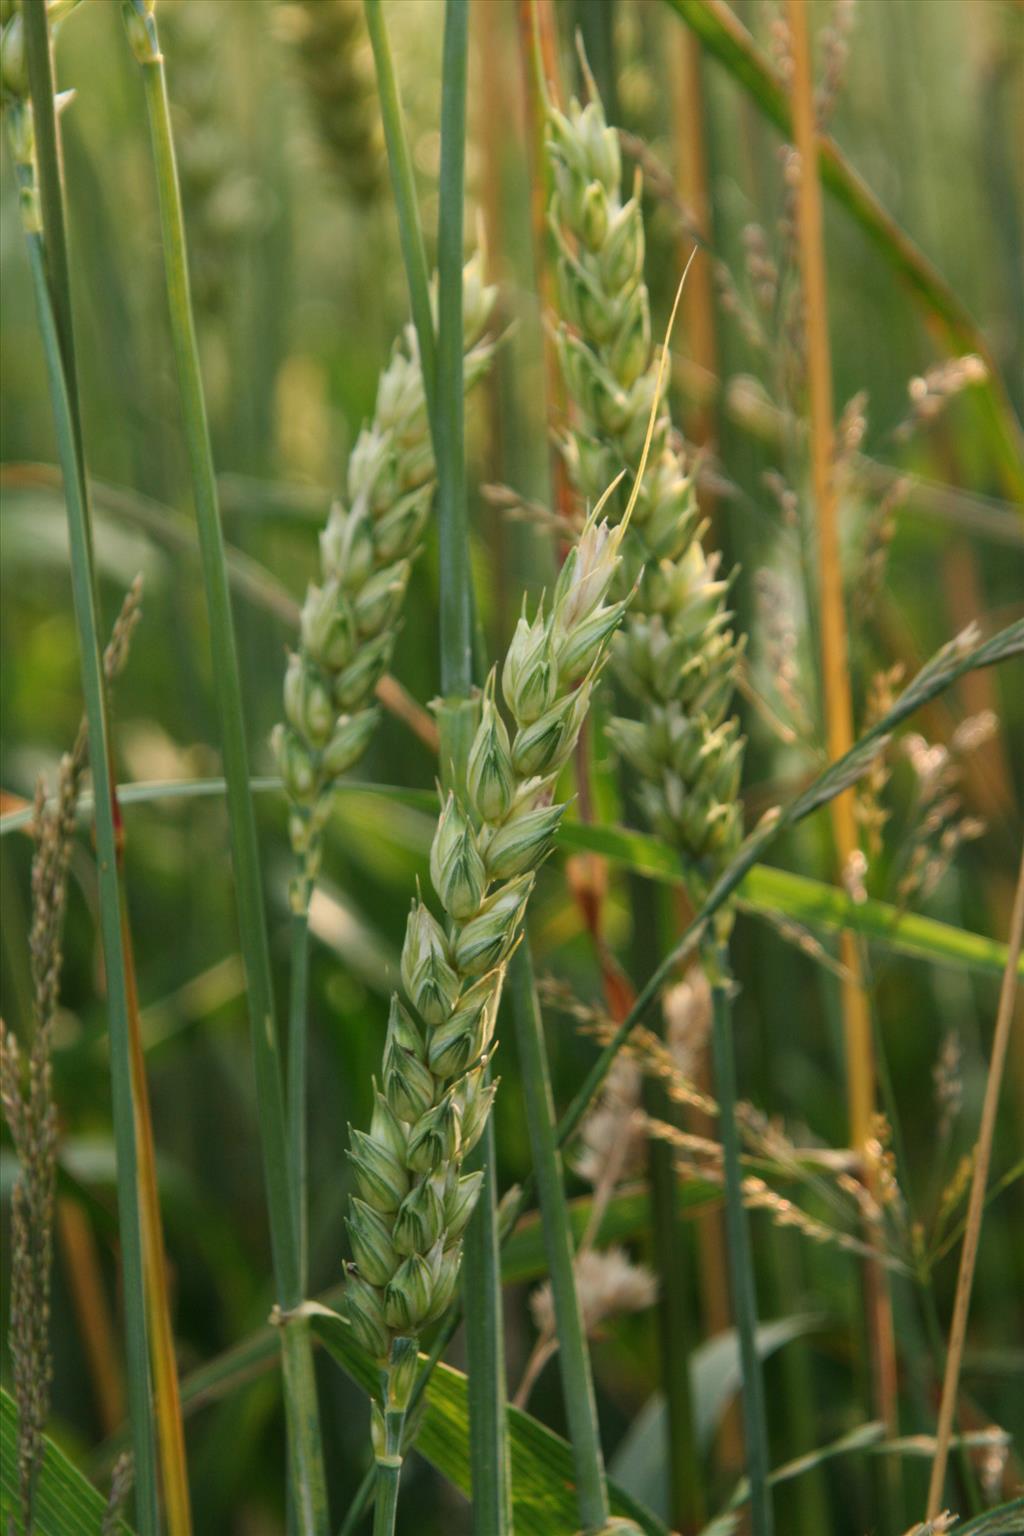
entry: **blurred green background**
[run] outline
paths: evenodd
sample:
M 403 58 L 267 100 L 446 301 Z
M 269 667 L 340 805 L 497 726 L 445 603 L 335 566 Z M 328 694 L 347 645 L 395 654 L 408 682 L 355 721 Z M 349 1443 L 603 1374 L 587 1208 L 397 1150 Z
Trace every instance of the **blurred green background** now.
M 212 428 L 229 542 L 258 564 L 235 603 L 255 772 L 268 773 L 290 627 L 282 614 L 315 571 L 316 535 L 408 305 L 366 46 L 357 29 L 343 104 L 319 52 L 300 47 L 310 10 L 271 0 L 160 0 Z M 62 116 L 76 321 L 105 623 L 137 570 L 145 574 L 144 616 L 115 703 L 118 768 L 123 781 L 202 777 L 219 772 L 209 644 L 194 557 L 187 472 L 172 367 L 144 107 L 115 2 L 89 0 L 60 35 L 57 79 L 75 95 Z M 126 863 L 182 1372 L 186 1375 L 261 1325 L 271 1302 L 268 1245 L 224 806 L 215 798 L 157 801 L 128 810 Z M 1024 408 L 1024 8 L 1010 0 L 861 0 L 832 131 L 853 165 L 974 313 L 1019 412 Z M 843 210 L 830 202 L 826 222 L 836 405 L 868 391 L 866 456 L 920 478 L 896 518 L 880 604 L 871 622 L 853 620 L 852 661 L 860 721 L 871 675 L 899 660 L 911 671 L 972 617 L 994 630 L 1024 607 L 1024 543 L 969 390 L 906 443 L 893 431 L 909 412 L 908 382 L 946 356 L 898 278 Z M 478 492 L 485 481 L 549 498 L 540 311 L 533 267 L 517 9 L 511 0 L 475 0 L 467 177 L 511 332 L 472 413 L 470 487 L 479 600 L 492 651 L 505 641 L 525 587 L 537 593 L 554 568 L 546 530 L 502 519 Z M 315 928 L 311 1100 L 313 1291 L 341 1278 L 347 1122 L 365 1122 L 409 898 L 426 867 L 430 817 L 368 794 L 338 797 Z M 81 706 L 62 502 L 51 471 L 55 446 L 8 156 L 2 171 L 2 788 L 24 798 L 75 737 Z M 914 1210 L 929 1211 L 977 1125 L 998 982 L 879 953 L 873 956 L 873 1000 L 912 1172 Z M 801 1137 L 842 1147 L 846 1137 L 837 985 L 828 970 L 765 924 L 741 916 L 735 942 L 740 1092 Z M 767 1364 L 774 1462 L 835 1438 L 867 1416 L 856 1260 L 773 1227 L 760 1215 L 754 1227 L 762 1317 L 820 1313 L 823 1323 Z M 800 592 L 800 543 L 763 478 L 782 455 L 727 404 L 747 374 L 776 396 L 783 343 L 753 349 L 732 314 L 716 307 L 715 538 L 742 569 L 734 592 L 758 688 L 770 663 L 758 573 L 772 570 L 789 596 L 805 687 L 816 720 L 814 664 Z M 85 841 L 75 851 L 55 1073 L 67 1191 L 91 1232 L 108 1308 L 117 1316 L 113 1156 L 94 869 Z M 935 917 L 1004 939 L 1021 836 L 1024 676 L 1019 664 L 963 682 L 917 728 L 944 741 L 963 717 L 993 709 L 999 726 L 963 777 L 963 810 L 987 822 L 923 905 Z M 282 1530 L 283 1420 L 277 1378 L 269 1372 L 189 1416 L 188 1443 L 197 1530 L 243 1534 Z M 683 23 L 657 0 L 564 0 L 555 7 L 567 80 L 574 23 L 615 71 L 618 117 L 670 169 L 678 161 Z M 713 252 L 745 288 L 745 229 L 756 221 L 775 247 L 784 206 L 778 135 L 718 63 L 702 60 Z M 1024 1192 L 1013 1184 L 987 1212 L 964 1379 L 980 1420 L 1023 1433 Z M 436 230 L 441 0 L 394 0 L 386 7 L 412 136 L 428 243 Z M 54 1433 L 101 1481 L 106 1464 L 99 1388 L 68 1280 L 66 1236 L 56 1257 Z M 616 1322 L 594 1348 L 602 1424 L 610 1457 L 658 1382 L 653 1316 Z M 779 1529 L 801 1536 L 876 1530 L 873 1475 L 863 1460 L 836 1462 L 779 1494 Z M 590 949 L 557 857 L 542 876 L 532 930 L 540 967 L 597 996 Z M 332 1506 L 343 1511 L 367 1464 L 367 1409 L 361 1393 L 325 1360 L 320 1372 Z M 3 1015 L 26 1034 L 29 842 L 3 838 Z M 416 568 L 393 671 L 421 703 L 437 691 L 436 547 Z M 751 814 L 789 795 L 819 759 L 777 740 L 759 712 L 744 704 Z M 279 1001 L 286 997 L 288 845 L 279 795 L 258 802 Z M 464 1502 L 414 1457 L 398 1519 L 406 1533 L 467 1530 Z M 660 332 L 688 245 L 669 206 L 649 197 L 648 269 Z M 430 754 L 388 716 L 361 771 L 367 780 L 429 788 Z M 963 1111 L 949 1145 L 938 1145 L 931 1071 L 948 1030 L 962 1042 Z M 508 1030 L 495 1123 L 504 1184 L 529 1166 Z M 891 899 L 911 826 L 913 792 L 906 764 L 897 767 L 887 850 L 870 870 L 870 891 Z M 1024 1041 L 1016 1031 L 994 1164 L 996 1177 L 1021 1158 Z M 931 1428 L 911 1382 L 920 1343 L 906 1286 L 895 1287 L 907 1433 Z M 876 492 L 852 483 L 841 507 L 851 592 L 859 585 Z M 559 1102 L 564 1103 L 594 1050 L 556 1013 L 547 1032 Z M 828 820 L 820 815 L 773 854 L 785 867 L 832 878 Z M 510 1379 L 516 1381 L 533 1338 L 524 1286 L 508 1295 Z M 608 938 L 628 955 L 631 891 L 612 871 Z M 775 8 L 748 0 L 733 8 L 770 51 Z M 549 1367 L 531 1405 L 561 1429 L 557 1371 Z M 680 407 L 691 422 L 691 337 L 678 337 Z M 940 1317 L 949 1319 L 956 1256 L 935 1271 Z M 908 1511 L 920 1509 L 925 1462 L 903 1464 Z M 609 814 L 620 813 L 598 726 L 595 738 Z M 725 1496 L 730 1479 L 712 1453 L 708 1482 Z M 4 1211 L 13 1169 L 4 1151 Z M 99 1373 L 116 1386 L 117 1355 Z

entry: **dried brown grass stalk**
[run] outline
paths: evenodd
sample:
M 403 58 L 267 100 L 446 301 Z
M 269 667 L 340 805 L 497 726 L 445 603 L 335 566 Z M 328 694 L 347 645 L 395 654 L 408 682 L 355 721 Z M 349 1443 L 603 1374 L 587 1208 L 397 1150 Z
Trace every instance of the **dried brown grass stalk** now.
M 927 1520 L 934 1520 L 939 1511 L 954 1420 L 969 1309 L 982 1222 L 998 1105 L 1017 993 L 1019 960 L 1024 936 L 1024 859 L 1022 855 L 1009 938 L 1007 961 L 1001 988 L 995 1031 L 975 1155 L 974 1168 L 949 1341 L 937 1433 L 937 1447 L 931 1470 L 927 1508 Z
M 819 607 L 827 749 L 834 760 L 853 744 L 853 716 L 835 495 L 833 412 L 822 209 L 807 7 L 801 0 L 788 0 L 787 11 L 792 62 L 792 109 L 799 173 L 796 194 L 797 230 L 804 305 L 804 324 L 809 402 L 812 481 L 817 515 Z M 856 935 L 843 931 L 840 956 L 849 976 L 841 983 L 851 1139 L 855 1147 L 864 1148 L 870 1138 L 875 1096 L 875 1077 L 872 1026 Z M 890 1299 L 882 1277 L 869 1261 L 864 1276 L 877 1412 L 892 1433 L 898 1420 L 895 1349 Z M 851 789 L 833 800 L 831 810 L 840 870 L 845 870 L 858 848 L 854 794 Z

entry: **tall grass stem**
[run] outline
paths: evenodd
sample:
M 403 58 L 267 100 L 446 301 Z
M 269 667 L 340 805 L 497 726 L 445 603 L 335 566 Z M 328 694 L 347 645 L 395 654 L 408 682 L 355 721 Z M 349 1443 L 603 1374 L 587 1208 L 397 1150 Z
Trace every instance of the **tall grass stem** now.
M 1022 941 L 1024 937 L 1024 853 L 1022 857 L 1011 922 L 1006 968 L 1001 987 L 993 1044 L 974 1159 L 974 1166 L 949 1339 L 936 1439 L 936 1449 L 930 1475 L 926 1518 L 931 1520 L 939 1513 L 956 1407 L 969 1311 L 983 1216 L 999 1100 L 1015 1006 Z
M 753 1536 L 772 1536 L 774 1525 L 768 1477 L 769 1462 L 763 1381 L 757 1346 L 757 1307 L 754 1272 L 747 1218 L 744 1208 L 736 1111 L 737 1094 L 731 1012 L 731 979 L 726 951 L 720 948 L 711 958 L 709 967 L 712 990 L 712 1049 L 715 1085 L 719 1107 L 725 1190 L 725 1213 L 730 1271 L 742 1371 L 742 1391 Z
M 304 1296 L 308 1283 L 308 1145 L 307 1122 L 308 1098 L 308 1008 L 310 953 L 308 898 L 300 909 L 293 909 L 290 926 L 290 991 L 286 1081 L 288 1129 L 300 1292 Z
M 823 699 L 828 756 L 834 760 L 849 750 L 855 738 L 834 470 L 833 405 L 823 221 L 807 6 L 800 0 L 787 0 L 793 64 L 792 110 L 795 141 L 800 160 L 797 206 L 798 241 L 803 296 L 810 425 L 811 468 L 818 547 L 818 609 Z M 875 1106 L 874 1041 L 860 946 L 854 933 L 844 930 L 839 944 L 844 973 L 840 984 L 845 1052 L 847 1097 L 851 1144 L 862 1151 L 871 1137 Z M 864 1272 L 864 1293 L 872 1360 L 873 1393 L 877 1411 L 893 1434 L 897 1426 L 896 1357 L 889 1286 L 880 1266 L 867 1259 Z M 840 877 L 859 847 L 852 788 L 832 799 L 831 814 Z M 887 1468 L 894 1482 L 898 1477 L 898 1463 Z
M 125 958 L 133 1088 L 136 1116 L 136 1136 L 142 1240 L 157 1442 L 164 1508 L 169 1536 L 190 1536 L 192 1523 L 184 1430 L 168 1281 L 167 1262 L 157 1180 L 155 1148 L 147 1080 L 133 945 L 126 903 L 122 895 L 121 927 Z
M 111 793 L 110 750 L 92 565 L 88 507 L 82 490 L 85 482 L 78 454 L 76 432 L 40 237 L 28 234 L 29 260 L 51 397 L 59 458 L 64 478 L 71 556 L 71 576 L 95 789 L 95 816 L 101 927 L 107 979 L 111 1073 L 125 1316 L 128 1398 L 135 1466 L 136 1520 L 141 1536 L 159 1531 L 154 1430 L 146 1307 L 126 975 L 121 926 L 121 896 L 117 865 L 116 813 Z M 31 5 L 26 12 L 28 38 L 40 24 L 45 31 L 45 8 Z M 47 100 L 41 93 L 33 106 L 37 117 L 52 111 L 52 90 Z
M 214 661 L 213 671 L 221 731 L 241 942 L 248 991 L 251 1034 L 276 1289 L 283 1318 L 282 1343 L 291 1462 L 304 1533 L 327 1536 L 326 1494 L 309 1328 L 290 1316 L 302 1300 L 300 1257 L 291 1176 L 292 1168 L 283 1094 L 254 807 L 249 785 L 249 766 L 237 653 L 213 461 L 190 294 L 184 222 L 175 158 L 165 71 L 154 16 L 135 0 L 126 0 L 125 12 L 132 44 L 141 67 L 152 136 L 172 337 L 197 520 L 201 563 Z
M 474 597 L 471 568 L 466 486 L 463 363 L 463 243 L 469 0 L 446 0 L 442 71 L 440 196 L 438 234 L 438 331 L 435 440 L 437 464 L 440 584 L 440 674 L 447 715 L 442 722 L 443 775 L 462 784 L 473 715 L 456 701 L 467 700 L 473 685 Z M 484 1185 L 464 1238 L 462 1286 L 475 1304 L 465 1309 L 469 1373 L 470 1439 L 474 1530 L 481 1536 L 500 1536 L 511 1530 L 510 1456 L 507 1431 L 503 1309 L 498 1238 L 495 1146 L 492 1118 L 469 1166 L 484 1170 Z
M 589 1355 L 580 1310 L 574 1267 L 574 1248 L 558 1142 L 541 1015 L 529 947 L 524 940 L 512 960 L 508 977 L 520 1062 L 522 1092 L 540 1202 L 543 1231 L 555 1309 L 564 1402 L 573 1454 L 580 1518 L 584 1531 L 599 1531 L 609 1518 L 608 1495 Z
M 443 43 L 441 133 L 440 202 L 438 232 L 438 320 L 435 441 L 438 478 L 438 515 L 440 556 L 441 689 L 445 698 L 469 696 L 473 679 L 472 646 L 473 608 L 466 492 L 464 425 L 462 284 L 468 24 L 468 0 L 447 0 Z
M 700 1530 L 705 1518 L 701 1468 L 695 1432 L 690 1369 L 692 1338 L 687 1289 L 688 1247 L 678 1205 L 678 1185 L 673 1148 L 661 1137 L 650 1137 L 647 1148 L 647 1172 L 651 1212 L 653 1265 L 658 1281 L 658 1336 L 662 1388 L 667 1410 L 666 1445 L 670 1495 L 669 1513 L 673 1527 L 685 1532 Z M 633 915 L 632 974 L 647 975 L 657 965 L 659 933 L 659 893 L 650 881 L 634 876 L 630 883 Z M 644 1105 L 651 1118 L 675 1123 L 679 1118 L 678 1106 L 673 1106 L 663 1083 L 648 1079 L 644 1085 Z
M 410 294 L 410 302 L 419 345 L 428 413 L 432 432 L 436 432 L 436 343 L 429 287 L 429 273 L 418 207 L 413 169 L 395 71 L 380 0 L 364 0 L 365 15 L 374 56 L 381 112 L 391 177 L 399 223 L 399 235 Z

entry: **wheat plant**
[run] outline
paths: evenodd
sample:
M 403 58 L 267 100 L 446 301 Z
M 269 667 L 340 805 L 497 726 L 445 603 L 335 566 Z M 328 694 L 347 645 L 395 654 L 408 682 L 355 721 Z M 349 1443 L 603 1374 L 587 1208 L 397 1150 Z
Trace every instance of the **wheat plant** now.
M 119 0 L 0 0 L 3 127 L 3 752 L 0 782 L 4 1315 L 0 1368 L 0 1522 L 6 1536 L 289 1532 L 289 1536 L 764 1536 L 1021 1529 L 1016 1301 L 1021 1061 L 1015 1022 L 1024 908 L 1019 846 L 1021 448 L 1014 311 L 1013 27 L 995 6 L 971 49 L 958 7 L 935 8 L 911 30 L 893 8 L 632 0 Z

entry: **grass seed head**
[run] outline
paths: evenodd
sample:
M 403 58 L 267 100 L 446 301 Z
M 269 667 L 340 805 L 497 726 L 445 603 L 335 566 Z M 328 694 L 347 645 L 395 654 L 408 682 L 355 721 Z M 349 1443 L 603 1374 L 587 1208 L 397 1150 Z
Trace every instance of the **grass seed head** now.
M 638 194 L 624 199 L 617 137 L 606 121 L 596 91 L 584 108 L 574 100 L 566 113 L 549 110 L 547 143 L 554 184 L 549 214 L 556 241 L 561 318 L 557 328 L 558 354 L 577 417 L 561 443 L 569 477 L 586 503 L 626 466 L 625 484 L 606 514 L 611 525 L 631 514 L 630 530 L 616 530 L 622 542 L 615 597 L 637 587 L 611 651 L 616 671 L 641 718 L 613 722 L 608 735 L 643 779 L 638 796 L 652 825 L 682 848 L 701 880 L 710 879 L 735 852 L 743 833 L 737 799 L 743 744 L 734 725 L 726 738 L 717 733 L 727 716 L 741 646 L 728 626 L 728 580 L 718 576 L 718 558 L 704 555 L 693 479 L 661 402 L 665 360 L 652 348 L 649 298 L 643 279 L 644 229 Z M 589 569 L 602 536 L 590 522 L 566 561 L 555 592 L 565 611 L 587 609 L 599 576 Z M 563 667 L 586 666 L 587 654 L 573 656 L 563 641 L 559 654 Z M 694 739 L 682 765 L 675 744 L 688 731 Z M 646 452 L 650 458 L 641 484 L 639 470 Z M 599 646 L 600 623 L 592 631 Z

